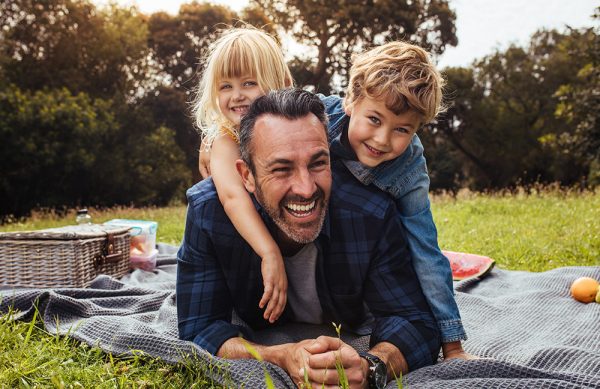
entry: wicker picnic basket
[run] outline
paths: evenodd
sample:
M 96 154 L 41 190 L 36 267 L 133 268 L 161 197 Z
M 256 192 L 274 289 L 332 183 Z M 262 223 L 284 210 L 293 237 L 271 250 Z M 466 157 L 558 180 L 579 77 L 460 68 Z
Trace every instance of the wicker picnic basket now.
M 98 225 L 76 225 L 64 227 L 33 231 L 0 233 L 0 287 L 58 288 L 63 287 L 87 287 L 97 275 L 105 274 L 120 278 L 129 271 L 130 235 L 129 228 Z

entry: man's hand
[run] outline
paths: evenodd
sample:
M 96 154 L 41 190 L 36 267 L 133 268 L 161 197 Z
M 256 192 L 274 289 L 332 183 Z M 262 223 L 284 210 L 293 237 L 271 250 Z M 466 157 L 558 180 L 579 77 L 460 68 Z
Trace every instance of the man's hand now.
M 367 382 L 368 364 L 366 360 L 360 357 L 357 351 L 350 346 L 339 339 L 332 337 L 322 336 L 313 341 L 306 347 L 306 351 L 310 354 L 306 368 L 306 374 L 312 386 L 321 388 L 323 384 L 325 388 L 339 388 L 340 377 L 336 368 L 336 362 L 342 366 L 350 388 L 367 388 Z M 304 369 L 300 374 L 304 377 Z
M 201 141 L 199 152 L 199 171 L 203 179 L 205 179 L 211 175 L 210 168 L 210 147 Z
M 266 307 L 263 317 L 271 323 L 274 323 L 280 316 L 284 310 L 287 299 L 287 290 L 288 284 L 283 259 L 280 253 L 277 253 L 263 257 L 261 263 L 261 269 L 264 285 L 264 292 L 259 304 L 260 309 Z
M 291 377 L 293 382 L 299 387 L 305 382 L 304 377 L 304 369 L 308 364 L 308 360 L 311 354 L 306 349 L 316 340 L 312 339 L 308 339 L 297 343 L 283 345 L 284 349 L 283 358 L 280 362 L 271 360 L 270 361 L 282 367 Z M 264 359 L 269 360 L 269 357 Z
M 460 341 L 445 343 L 442 346 L 443 356 L 445 361 L 453 359 L 458 359 L 469 360 L 480 359 L 476 356 L 472 355 L 465 352 Z

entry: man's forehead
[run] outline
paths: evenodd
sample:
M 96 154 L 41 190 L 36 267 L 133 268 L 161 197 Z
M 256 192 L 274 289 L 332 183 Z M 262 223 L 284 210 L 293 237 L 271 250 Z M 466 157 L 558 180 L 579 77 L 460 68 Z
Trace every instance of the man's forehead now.
M 277 145 L 285 145 L 289 146 L 290 142 L 298 142 L 294 145 L 300 147 L 302 143 L 319 142 L 323 142 L 327 145 L 327 134 L 323 123 L 313 114 L 309 113 L 308 115 L 299 118 L 291 119 L 281 116 L 270 114 L 266 114 L 259 117 L 255 122 L 253 139 L 255 142 L 253 146 L 256 151 L 261 148 L 272 147 L 277 147 Z M 271 153 L 278 150 L 270 149 Z

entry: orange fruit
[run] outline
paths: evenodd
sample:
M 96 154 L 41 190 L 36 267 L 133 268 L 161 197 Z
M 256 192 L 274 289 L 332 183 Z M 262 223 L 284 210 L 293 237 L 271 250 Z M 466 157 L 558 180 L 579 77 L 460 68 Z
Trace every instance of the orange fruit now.
M 570 289 L 572 297 L 577 300 L 584 303 L 589 303 L 595 301 L 596 296 L 599 290 L 600 284 L 597 280 L 589 277 L 580 277 L 573 282 Z

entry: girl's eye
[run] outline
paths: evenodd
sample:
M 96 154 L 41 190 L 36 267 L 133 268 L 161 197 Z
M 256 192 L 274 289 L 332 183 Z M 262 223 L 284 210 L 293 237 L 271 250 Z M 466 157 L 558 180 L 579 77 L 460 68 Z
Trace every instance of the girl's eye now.
M 244 84 L 244 86 L 254 86 L 258 85 L 256 81 L 246 81 Z
M 396 128 L 395 131 L 405 134 L 407 134 L 411 132 L 408 129 L 400 127 L 401 128 Z
M 373 116 L 370 116 L 368 117 L 370 121 L 374 124 L 379 125 L 381 123 L 379 119 L 377 117 Z
M 223 90 L 231 88 L 232 87 L 228 84 L 224 84 L 220 86 L 219 89 L 219 90 Z

